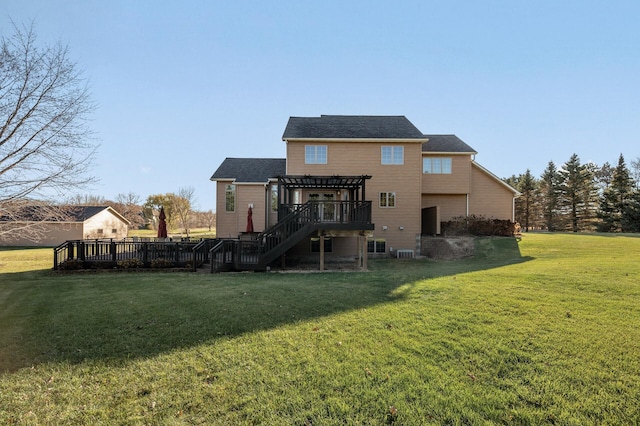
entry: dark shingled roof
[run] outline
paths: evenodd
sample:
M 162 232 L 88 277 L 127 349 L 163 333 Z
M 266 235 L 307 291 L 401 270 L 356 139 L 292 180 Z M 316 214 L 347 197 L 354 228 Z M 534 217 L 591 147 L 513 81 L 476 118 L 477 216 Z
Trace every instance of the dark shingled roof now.
M 78 206 L 74 205 L 64 206 L 51 206 L 30 205 L 22 207 L 10 217 L 6 216 L 0 217 L 0 221 L 11 221 L 46 222 L 83 222 L 110 207 L 106 206 Z
M 214 173 L 211 178 L 212 181 L 219 180 L 232 179 L 238 182 L 268 182 L 269 179 L 286 174 L 286 159 L 244 158 L 226 158 Z
M 477 152 L 463 141 L 453 134 L 451 135 L 423 135 L 430 140 L 422 144 L 422 152 L 435 152 L 458 153 L 471 153 L 476 154 Z
M 357 116 L 335 115 L 322 115 L 318 117 L 290 117 L 284 132 L 282 139 L 353 139 L 424 139 L 424 135 L 404 116 Z

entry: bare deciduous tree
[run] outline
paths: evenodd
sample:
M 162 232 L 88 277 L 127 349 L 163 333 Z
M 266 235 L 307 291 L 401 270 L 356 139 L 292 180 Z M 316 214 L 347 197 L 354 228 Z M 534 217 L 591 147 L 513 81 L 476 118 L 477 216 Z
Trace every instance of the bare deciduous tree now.
M 116 197 L 116 201 L 112 203 L 108 202 L 113 208 L 124 216 L 131 224 L 131 228 L 138 229 L 144 225 L 145 221 L 143 213 L 143 208 L 141 204 L 140 197 L 134 193 L 130 192 L 126 194 L 119 193 Z
M 12 226 L 7 226 L 29 199 L 43 199 L 55 195 L 65 194 L 71 189 L 82 188 L 93 180 L 88 172 L 96 148 L 88 124 L 88 117 L 95 107 L 90 97 L 86 81 L 69 56 L 67 47 L 58 43 L 53 45 L 38 45 L 33 25 L 21 27 L 12 22 L 13 35 L 9 37 L 2 36 L 0 43 L 0 215 L 5 226 L 0 226 L 0 235 L 15 232 Z M 16 228 L 24 235 L 25 229 Z
M 183 187 L 178 190 L 178 194 L 175 198 L 174 205 L 174 210 L 177 215 L 180 222 L 181 226 L 185 231 L 188 238 L 189 234 L 189 221 L 191 214 L 193 205 L 195 201 L 194 192 L 194 187 Z

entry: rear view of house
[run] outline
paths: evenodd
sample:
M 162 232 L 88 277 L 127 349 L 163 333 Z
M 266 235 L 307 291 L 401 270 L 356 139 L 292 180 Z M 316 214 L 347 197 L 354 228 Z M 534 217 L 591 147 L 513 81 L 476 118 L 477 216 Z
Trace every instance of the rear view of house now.
M 319 117 L 290 117 L 282 137 L 286 145 L 286 159 L 226 158 L 210 179 L 217 184 L 217 235 L 222 238 L 237 238 L 245 235 L 249 206 L 252 214 L 254 231 L 269 233 L 297 212 L 309 211 L 309 219 L 315 225 L 306 227 L 304 232 L 296 230 L 294 237 L 277 252 L 279 256 L 356 256 L 365 261 L 367 253 L 385 255 L 401 252 L 420 253 L 422 235 L 440 234 L 440 223 L 454 217 L 475 214 L 492 218 L 513 220 L 513 201 L 517 192 L 474 161 L 475 151 L 454 135 L 425 135 L 404 116 L 347 116 L 323 115 Z

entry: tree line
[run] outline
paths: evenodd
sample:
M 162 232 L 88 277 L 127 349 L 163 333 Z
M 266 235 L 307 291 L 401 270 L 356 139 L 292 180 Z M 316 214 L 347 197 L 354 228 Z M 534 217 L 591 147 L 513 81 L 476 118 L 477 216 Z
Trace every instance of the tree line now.
M 521 226 L 523 231 L 536 230 L 561 231 L 640 232 L 640 158 L 631 162 L 631 167 L 627 166 L 624 156 L 620 154 L 617 165 L 613 166 L 606 161 L 601 167 L 591 162 L 583 164 L 577 154 L 573 154 L 566 162 L 559 167 L 551 160 L 540 177 L 536 178 L 528 168 L 524 174 L 503 179 L 522 194 L 515 201 L 515 219 Z

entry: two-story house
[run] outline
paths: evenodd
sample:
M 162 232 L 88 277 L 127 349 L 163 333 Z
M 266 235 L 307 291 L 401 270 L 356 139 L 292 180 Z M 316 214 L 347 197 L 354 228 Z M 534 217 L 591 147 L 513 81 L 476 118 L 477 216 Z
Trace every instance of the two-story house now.
M 282 138 L 286 145 L 286 159 L 226 158 L 210 179 L 217 182 L 217 237 L 252 239 L 260 246 L 251 249 L 263 256 L 261 267 L 283 255 L 302 256 L 318 253 L 322 266 L 325 256 L 350 256 L 357 254 L 362 266 L 366 266 L 367 253 L 392 254 L 400 250 L 420 252 L 421 235 L 440 234 L 440 223 L 457 216 L 477 215 L 513 220 L 513 201 L 518 192 L 474 161 L 475 151 L 454 135 L 425 135 L 404 116 L 345 116 L 323 115 L 319 117 L 290 117 Z M 254 234 L 247 234 L 247 220 L 252 220 Z

